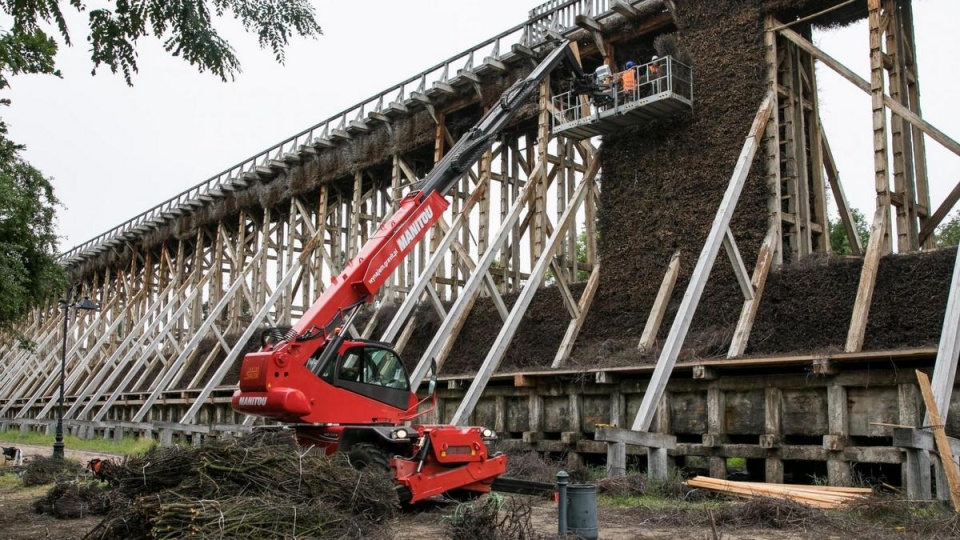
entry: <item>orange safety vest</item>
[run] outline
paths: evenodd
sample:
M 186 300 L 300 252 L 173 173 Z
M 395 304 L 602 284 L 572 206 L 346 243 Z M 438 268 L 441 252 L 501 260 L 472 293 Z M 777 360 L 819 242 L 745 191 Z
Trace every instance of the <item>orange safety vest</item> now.
M 636 75 L 635 70 L 631 68 L 623 73 L 622 77 L 623 89 L 626 92 L 632 92 L 637 86 Z

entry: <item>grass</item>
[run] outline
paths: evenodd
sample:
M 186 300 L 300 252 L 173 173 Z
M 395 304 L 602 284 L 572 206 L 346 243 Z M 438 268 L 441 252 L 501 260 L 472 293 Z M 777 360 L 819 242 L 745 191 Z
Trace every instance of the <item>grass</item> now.
M 716 508 L 722 505 L 722 501 L 713 499 L 707 500 L 689 501 L 673 497 L 668 497 L 652 494 L 624 495 L 604 495 L 598 495 L 598 503 L 605 506 L 618 507 L 642 507 L 652 509 L 668 509 L 672 510 L 693 509 Z
M 100 438 L 90 439 L 83 439 L 68 435 L 64 437 L 64 444 L 67 449 L 123 455 L 137 455 L 145 453 L 156 442 L 151 439 L 126 437 L 121 441 L 109 440 Z M 0 442 L 7 444 L 16 444 L 40 446 L 52 446 L 54 442 L 54 436 L 31 432 L 22 435 L 19 431 L 0 432 Z
M 733 458 L 727 458 L 726 462 L 727 468 L 738 469 L 742 469 L 746 467 L 746 458 L 735 457 Z
M 8 491 L 14 489 L 20 488 L 22 484 L 21 485 L 20 477 L 16 474 L 7 473 L 3 474 L 0 474 L 0 493 Z

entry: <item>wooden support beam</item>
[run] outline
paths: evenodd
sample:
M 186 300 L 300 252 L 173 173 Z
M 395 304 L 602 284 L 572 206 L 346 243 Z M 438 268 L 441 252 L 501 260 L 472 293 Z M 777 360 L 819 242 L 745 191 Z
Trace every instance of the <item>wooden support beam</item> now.
M 621 0 L 613 0 L 610 7 L 616 12 L 626 19 L 631 19 L 639 16 L 639 11 L 628 2 Z
M 943 411 L 941 419 L 945 422 L 948 416 L 960 352 L 960 257 L 956 257 L 947 303 L 932 381 L 934 401 L 938 410 Z M 925 421 L 923 425 L 927 425 L 931 422 Z
M 845 352 L 858 352 L 862 349 L 868 317 L 881 256 L 883 251 L 889 213 L 889 208 L 881 207 L 876 210 L 871 228 L 870 237 L 863 265 L 845 348 Z
M 887 147 L 888 129 L 884 105 L 885 87 L 882 46 L 883 24 L 881 20 L 881 0 L 867 0 L 871 69 L 871 82 L 870 80 L 872 114 L 875 181 L 875 187 L 877 198 L 877 208 L 883 208 L 888 214 L 891 202 L 890 193 L 889 168 Z M 886 227 L 883 232 L 883 242 L 882 253 L 886 254 L 892 251 L 891 227 Z
M 809 53 L 865 92 L 870 94 L 871 90 L 870 83 L 863 79 L 792 30 L 788 29 L 783 29 L 779 32 L 785 37 Z M 932 125 L 925 121 L 919 116 L 887 96 L 882 96 L 883 102 L 892 111 L 955 154 L 960 156 L 960 144 Z
M 610 442 L 619 442 L 627 444 L 651 448 L 676 449 L 677 441 L 675 436 L 661 433 L 641 432 L 611 427 L 598 427 L 595 433 L 595 440 Z
M 450 421 L 453 425 L 462 425 L 467 422 L 490 378 L 501 362 L 529 305 L 543 280 L 547 267 L 564 240 L 567 230 L 572 224 L 585 197 L 599 170 L 600 160 L 598 154 L 593 160 L 553 232 L 548 238 L 541 254 L 530 273 L 530 277 L 517 299 L 508 317 L 478 371 L 476 376 Z
M 936 403 L 930 381 L 925 372 L 916 369 L 916 374 L 927 411 L 927 415 L 931 419 L 933 433 L 941 463 L 947 478 L 952 503 L 955 511 L 960 513 L 960 477 L 950 444 L 945 433 L 945 426 Z
M 949 194 L 933 214 L 925 220 L 919 234 L 919 240 L 921 244 L 931 237 L 937 228 L 951 211 L 960 199 L 960 183 L 958 183 Z
M 474 272 L 463 287 L 448 312 L 448 317 L 444 319 L 431 342 L 424 351 L 419 362 L 412 372 L 410 379 L 411 389 L 415 391 L 425 376 L 433 359 L 437 358 L 446 341 L 465 322 L 465 314 L 472 305 L 477 291 L 483 280 L 486 271 L 497 257 L 501 246 L 513 232 L 521 213 L 535 194 L 537 182 L 531 181 L 525 185 L 520 195 L 514 200 L 512 208 L 501 224 L 487 251 L 481 257 Z M 538 162 L 530 178 L 537 178 L 541 167 L 546 165 Z M 422 273 L 420 279 L 429 278 L 430 274 Z M 442 358 L 436 362 L 442 367 Z
M 744 297 L 748 301 L 754 299 L 754 291 L 750 276 L 746 268 L 734 238 L 732 232 L 728 227 L 723 237 L 723 245 L 727 253 Z
M 774 247 L 778 241 L 779 227 L 771 226 L 760 248 L 757 261 L 750 284 L 753 292 L 752 297 L 746 299 L 742 308 L 740 316 L 727 356 L 731 358 L 743 355 L 747 346 L 750 334 L 757 315 L 768 275 L 774 259 Z
M 650 313 L 648 317 L 637 348 L 642 351 L 647 351 L 653 349 L 661 324 L 674 289 L 679 272 L 680 256 L 680 250 L 676 250 L 671 257 L 667 269 Z
M 933 452 L 937 451 L 937 445 L 934 434 L 924 428 L 893 427 L 892 445 L 898 447 Z M 960 439 L 948 436 L 946 438 L 952 453 L 956 456 L 960 456 Z
M 579 314 L 570 323 L 556 355 L 551 365 L 552 368 L 557 368 L 570 357 L 574 344 L 585 321 L 599 284 L 600 270 L 600 264 L 596 264 L 593 269 L 578 304 Z
M 646 392 L 632 426 L 634 431 L 647 431 L 681 349 L 704 289 L 728 228 L 767 123 L 771 116 L 773 99 L 771 90 L 765 97 L 758 110 L 747 136 L 729 184 L 720 205 L 690 281 Z
M 823 163 L 832 192 L 846 233 L 852 254 L 858 256 L 863 253 L 863 247 L 854 222 L 852 210 L 849 204 L 842 186 L 832 151 L 825 134 L 822 134 L 821 140 Z M 957 195 L 960 196 L 960 190 Z

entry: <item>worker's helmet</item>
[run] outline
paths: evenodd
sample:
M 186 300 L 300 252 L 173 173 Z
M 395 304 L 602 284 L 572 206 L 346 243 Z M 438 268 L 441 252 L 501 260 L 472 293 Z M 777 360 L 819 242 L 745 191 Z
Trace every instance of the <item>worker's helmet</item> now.
M 656 55 L 655 55 L 651 58 L 651 62 L 654 61 L 658 60 L 660 58 Z
M 635 67 L 635 63 L 632 61 L 627 61 L 625 65 L 626 70 L 627 69 L 631 69 Z

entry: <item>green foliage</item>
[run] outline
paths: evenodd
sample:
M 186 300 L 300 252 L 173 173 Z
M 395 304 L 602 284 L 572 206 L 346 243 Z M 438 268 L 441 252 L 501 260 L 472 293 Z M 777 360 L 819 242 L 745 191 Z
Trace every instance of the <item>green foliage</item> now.
M 935 233 L 936 245 L 941 248 L 960 245 L 960 210 L 951 216 L 936 229 Z
M 72 9 L 88 15 L 89 33 L 87 38 L 95 71 L 104 64 L 114 73 L 121 72 L 129 85 L 137 69 L 136 46 L 140 38 L 152 36 L 162 40 L 165 50 L 184 59 L 202 72 L 209 71 L 226 81 L 240 72 L 240 64 L 230 44 L 217 33 L 213 26 L 214 19 L 230 14 L 241 22 L 246 30 L 258 36 L 261 47 L 270 48 L 279 62 L 283 62 L 285 48 L 293 34 L 314 38 L 321 33 L 312 5 L 306 0 L 122 0 L 89 11 L 82 0 L 0 0 L 0 10 L 12 23 L 9 29 L 0 29 L 0 90 L 10 86 L 10 77 L 22 74 L 61 75 L 55 66 L 58 42 L 41 27 L 52 24 L 66 45 L 73 43 L 63 11 Z M 49 180 L 19 156 L 23 148 L 8 139 L 6 125 L 0 120 L 0 330 L 9 330 L 11 324 L 31 309 L 46 302 L 65 287 L 65 273 L 56 263 L 55 212 L 59 205 Z M 10 102 L 0 98 L 0 106 Z
M 577 262 L 585 265 L 588 261 L 587 251 L 586 232 L 582 232 L 577 236 L 575 248 Z M 585 270 L 577 270 L 576 276 L 574 281 L 579 282 L 586 281 L 589 277 L 590 273 Z M 544 280 L 546 284 L 553 284 L 555 280 L 552 267 L 546 271 Z M 599 232 L 597 236 L 599 239 Z
M 64 272 L 56 262 L 57 240 L 55 229 L 55 213 L 58 203 L 49 180 L 19 156 L 21 147 L 6 139 L 6 126 L 0 121 L 0 328 L 7 328 L 31 309 L 43 304 L 61 291 L 65 282 Z
M 83 439 L 70 435 L 64 435 L 64 444 L 67 449 L 122 455 L 142 455 L 155 445 L 155 440 L 148 438 L 138 438 L 126 437 L 120 441 L 99 438 L 89 439 Z M 0 432 L 0 441 L 7 445 L 17 445 L 48 446 L 52 448 L 54 441 L 54 436 L 31 432 L 22 435 L 19 431 Z
M 44 59 L 52 59 L 57 45 L 40 27 L 46 23 L 53 24 L 66 44 L 72 45 L 71 35 L 62 10 L 71 9 L 87 14 L 90 33 L 87 38 L 95 71 L 104 64 L 114 73 L 121 72 L 129 85 L 133 74 L 138 71 L 136 48 L 138 39 L 151 36 L 161 40 L 165 51 L 182 58 L 202 72 L 210 71 L 225 81 L 240 73 L 240 64 L 231 45 L 219 35 L 213 25 L 214 19 L 230 14 L 242 23 L 246 30 L 257 35 L 261 47 L 271 49 L 278 62 L 284 62 L 284 50 L 293 34 L 314 38 L 322 33 L 309 0 L 117 0 L 112 6 L 89 10 L 81 0 L 37 0 L 29 2 L 18 0 L 0 0 L 0 10 L 14 20 L 9 35 L 12 43 L 0 43 L 0 57 L 8 68 L 15 64 L 4 58 L 8 56 L 39 54 Z M 54 73 L 51 64 L 44 73 Z
M 829 220 L 829 238 L 833 252 L 838 255 L 846 255 L 853 254 L 842 220 L 838 219 L 836 220 Z M 855 208 L 851 212 L 853 217 L 854 227 L 860 240 L 861 246 L 865 249 L 869 240 L 869 226 L 863 213 L 859 210 Z

